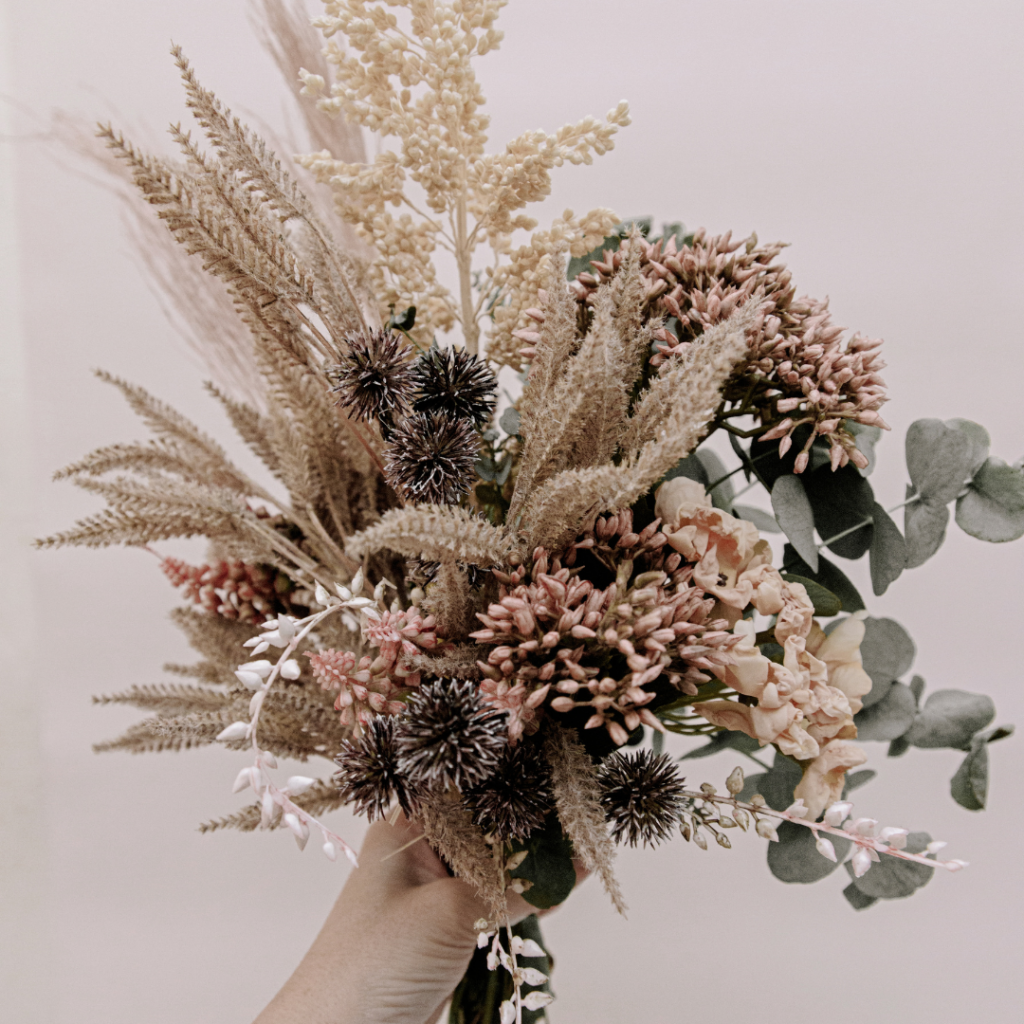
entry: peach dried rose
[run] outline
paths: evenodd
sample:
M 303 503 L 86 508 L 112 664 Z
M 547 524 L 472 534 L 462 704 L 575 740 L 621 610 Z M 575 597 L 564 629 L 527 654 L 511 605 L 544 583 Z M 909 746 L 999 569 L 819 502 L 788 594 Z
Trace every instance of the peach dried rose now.
M 868 759 L 863 750 L 847 740 L 837 739 L 830 742 L 805 770 L 803 778 L 794 789 L 794 799 L 803 799 L 809 811 L 808 818 L 814 820 L 829 806 L 841 798 L 846 771 L 863 763 Z

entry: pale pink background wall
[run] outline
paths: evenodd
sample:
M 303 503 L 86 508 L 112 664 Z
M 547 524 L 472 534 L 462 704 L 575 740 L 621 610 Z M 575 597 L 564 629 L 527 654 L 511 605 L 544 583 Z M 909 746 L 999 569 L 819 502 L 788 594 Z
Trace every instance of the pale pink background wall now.
M 4 559 L 0 776 L 3 812 L 0 1018 L 19 1024 L 172 1024 L 250 1020 L 283 980 L 314 934 L 346 871 L 278 834 L 199 836 L 194 826 L 239 804 L 229 790 L 240 759 L 216 749 L 161 756 L 92 755 L 89 745 L 129 724 L 134 712 L 90 707 L 89 695 L 159 679 L 161 663 L 188 655 L 165 616 L 173 597 L 149 555 L 133 551 L 25 553 L 24 538 L 56 530 L 97 507 L 92 498 L 48 481 L 51 471 L 98 445 L 142 436 L 127 409 L 88 372 L 98 365 L 150 388 L 215 431 L 224 426 L 199 389 L 203 373 L 184 352 L 137 269 L 111 197 L 24 139 L 5 148 L 18 175 L 2 174 L 7 205 L 2 269 Z M 892 426 L 874 484 L 885 505 L 903 496 L 902 433 L 921 415 L 975 417 L 992 431 L 995 452 L 1012 461 L 1024 453 L 1021 325 L 1024 8 L 1018 3 L 882 2 L 515 0 L 502 16 L 507 41 L 479 65 L 498 145 L 528 127 L 554 128 L 629 98 L 635 123 L 593 168 L 562 170 L 543 215 L 598 206 L 790 241 L 789 262 L 806 292 L 830 296 L 841 322 L 887 340 Z M 960 754 L 926 750 L 886 763 L 882 744 L 868 747 L 882 778 L 858 794 L 861 812 L 942 837 L 971 870 L 935 880 L 914 898 L 854 915 L 840 895 L 845 871 L 811 887 L 786 887 L 769 877 L 760 840 L 738 838 L 735 850 L 703 853 L 679 841 L 652 853 L 623 852 L 618 867 L 632 914 L 618 920 L 596 885 L 588 885 L 545 926 L 557 958 L 555 1024 L 780 1021 L 1019 1021 L 1020 1007 L 1024 742 L 1016 738 L 993 747 L 990 810 L 975 815 L 952 804 L 947 786 Z M 232 106 L 279 121 L 279 84 L 246 23 L 246 0 L 184 0 L 163 4 L 108 0 L 6 0 L 6 91 L 44 116 L 55 106 L 157 132 L 183 112 L 167 45 L 171 37 L 184 46 L 202 75 Z M 1024 723 L 1020 650 L 1024 545 L 986 546 L 954 531 L 938 558 L 900 580 L 871 610 L 904 621 L 920 646 L 916 668 L 931 685 L 983 690 L 997 698 L 1000 721 Z M 734 764 L 728 757 L 699 763 L 697 777 L 719 782 Z M 357 841 L 363 826 L 339 813 L 337 829 Z M 9 130 L 28 133 L 32 122 L 8 109 Z

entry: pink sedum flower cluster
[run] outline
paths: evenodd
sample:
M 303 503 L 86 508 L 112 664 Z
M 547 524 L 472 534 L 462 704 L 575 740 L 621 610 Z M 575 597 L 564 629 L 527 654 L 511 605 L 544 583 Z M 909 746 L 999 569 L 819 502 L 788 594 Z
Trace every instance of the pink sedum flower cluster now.
M 376 656 L 366 655 L 358 659 L 352 652 L 329 649 L 308 655 L 315 677 L 324 689 L 339 691 L 334 707 L 341 712 L 340 722 L 353 728 L 356 735 L 378 714 L 399 714 L 405 706 L 399 698 L 421 682 L 421 672 L 413 667 L 409 659 L 418 654 L 435 649 L 438 643 L 434 616 L 423 617 L 419 609 L 414 606 L 405 610 L 379 612 L 372 608 L 364 609 L 364 637 L 371 647 L 378 649 Z

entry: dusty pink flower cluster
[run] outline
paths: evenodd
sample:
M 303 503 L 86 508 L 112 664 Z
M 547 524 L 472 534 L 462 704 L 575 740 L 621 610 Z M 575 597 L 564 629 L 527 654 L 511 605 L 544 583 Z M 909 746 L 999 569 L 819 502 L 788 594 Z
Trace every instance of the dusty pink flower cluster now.
M 814 426 L 796 462 L 796 472 L 802 472 L 808 464 L 810 447 L 816 437 L 828 439 L 833 469 L 852 461 L 862 468 L 868 463 L 845 428 L 846 421 L 886 427 L 878 411 L 887 398 L 882 377 L 881 341 L 855 335 L 843 344 L 843 328 L 832 322 L 827 302 L 796 296 L 789 269 L 776 261 L 783 244 L 758 245 L 756 234 L 744 241 L 733 241 L 730 234 L 709 237 L 701 228 L 690 245 L 678 245 L 675 236 L 652 243 L 638 239 L 648 315 L 674 317 L 679 323 L 679 337 L 662 327 L 655 335 L 663 346 L 651 361 L 657 366 L 697 338 L 707 328 L 723 320 L 748 298 L 760 295 L 761 315 L 752 334 L 750 360 L 739 376 L 747 383 L 731 397 L 742 397 L 750 383 L 761 382 L 767 386 L 756 400 L 760 421 L 773 426 L 762 439 L 780 439 L 780 455 L 791 447 L 793 430 L 805 423 Z M 598 286 L 618 273 L 632 243 L 628 238 L 617 251 L 605 250 L 603 260 L 592 262 L 593 273 L 581 273 L 572 286 L 581 305 L 590 304 Z
M 324 689 L 339 691 L 334 707 L 341 712 L 340 723 L 353 727 L 357 735 L 377 714 L 398 714 L 405 706 L 398 698 L 421 683 L 421 673 L 408 662 L 410 657 L 435 649 L 438 643 L 433 616 L 423 617 L 418 608 L 414 606 L 405 610 L 381 613 L 371 609 L 365 609 L 364 635 L 370 646 L 379 649 L 376 656 L 366 655 L 357 660 L 352 652 L 328 649 L 309 655 L 314 675 Z
M 291 608 L 282 598 L 275 585 L 279 573 L 273 568 L 236 561 L 224 561 L 194 566 L 176 558 L 166 557 L 161 560 L 161 569 L 175 587 L 183 587 L 187 597 L 206 611 L 225 618 L 258 625 L 281 612 L 292 612 Z
M 601 519 L 559 559 L 538 548 L 529 567 L 520 566 L 509 574 L 495 572 L 501 584 L 500 599 L 478 616 L 486 628 L 470 635 L 483 645 L 494 645 L 486 660 L 477 663 L 485 678 L 480 685 L 496 705 L 509 710 L 511 738 L 534 731 L 543 706 L 559 714 L 587 708 L 589 716 L 583 728 L 605 728 L 616 744 L 625 743 L 630 732 L 642 723 L 658 729 L 664 728 L 647 707 L 656 695 L 649 687 L 661 677 L 681 691 L 696 694 L 698 684 L 723 671 L 736 638 L 711 613 L 717 601 L 693 581 L 694 566 L 677 553 L 665 550 L 667 539 L 657 520 L 636 533 L 628 510 Z M 613 580 L 602 588 L 571 569 L 581 550 L 603 563 Z

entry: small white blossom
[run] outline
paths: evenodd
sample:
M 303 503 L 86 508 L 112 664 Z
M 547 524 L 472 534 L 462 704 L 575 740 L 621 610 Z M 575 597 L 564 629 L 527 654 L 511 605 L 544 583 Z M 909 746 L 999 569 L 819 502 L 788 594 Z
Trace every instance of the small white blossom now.
M 818 836 L 816 840 L 816 848 L 819 853 L 827 859 L 833 862 L 837 862 L 837 858 L 834 847 L 831 841 L 823 836 Z
M 286 788 L 290 796 L 295 796 L 300 795 L 316 784 L 316 780 L 312 778 L 303 776 L 293 776 L 288 778 Z
M 516 1010 L 514 1002 L 510 1000 L 506 1000 L 501 1003 L 499 1012 L 500 1024 L 514 1024 L 516 1017 Z
M 280 674 L 282 678 L 293 681 L 299 679 L 301 674 L 301 669 L 297 660 L 293 659 L 287 659 L 281 667 Z
M 257 660 L 245 663 L 239 666 L 239 671 L 254 673 L 263 679 L 267 678 L 270 674 L 273 668 L 272 664 L 269 660 L 263 659 Z
M 878 824 L 877 820 L 868 818 L 858 818 L 852 824 L 850 830 L 860 835 L 867 837 L 873 836 Z
M 534 991 L 526 995 L 522 1000 L 522 1004 L 524 1008 L 531 1011 L 535 1011 L 544 1008 L 552 1002 L 554 997 L 550 993 L 542 991 Z
M 247 689 L 256 690 L 262 686 L 263 680 L 259 674 L 255 672 L 240 669 L 235 672 L 236 677 Z
M 852 803 L 844 801 L 840 801 L 831 805 L 825 812 L 824 819 L 825 823 L 832 827 L 840 827 L 852 809 Z
M 250 723 L 239 721 L 230 724 L 217 735 L 216 739 L 220 741 L 231 741 L 246 738 L 249 734 Z
M 547 955 L 541 946 L 535 941 L 531 939 L 524 939 L 518 936 L 514 936 L 511 942 L 512 951 L 517 955 L 521 955 L 530 958 L 545 957 Z
M 544 984 L 548 979 L 547 975 L 540 971 L 534 968 L 525 967 L 518 970 L 524 983 L 531 986 L 539 986 Z
M 761 837 L 776 842 L 780 841 L 775 827 L 769 819 L 765 818 L 761 818 L 757 820 L 756 829 L 756 833 Z
M 237 794 L 252 785 L 252 776 L 250 768 L 246 767 L 241 770 L 238 774 L 232 788 L 232 792 Z
M 881 830 L 878 837 L 880 841 L 888 844 L 890 848 L 900 850 L 905 848 L 907 842 L 908 830 L 894 827 L 886 827 Z
M 946 847 L 948 844 L 944 841 L 933 841 L 926 846 L 926 853 L 931 854 L 936 854 Z
M 863 847 L 858 847 L 853 856 L 852 861 L 852 865 L 854 876 L 858 878 L 862 877 L 870 868 L 872 861 L 868 850 Z
M 805 805 L 803 798 L 801 798 L 787 808 L 786 813 L 795 818 L 806 818 L 809 812 L 809 808 Z
M 333 862 L 337 860 L 337 848 L 332 841 L 329 840 L 323 844 L 322 850 L 326 857 Z
M 744 774 L 742 768 L 738 766 L 731 771 L 726 781 L 726 788 L 731 795 L 736 796 L 741 792 L 744 786 Z

